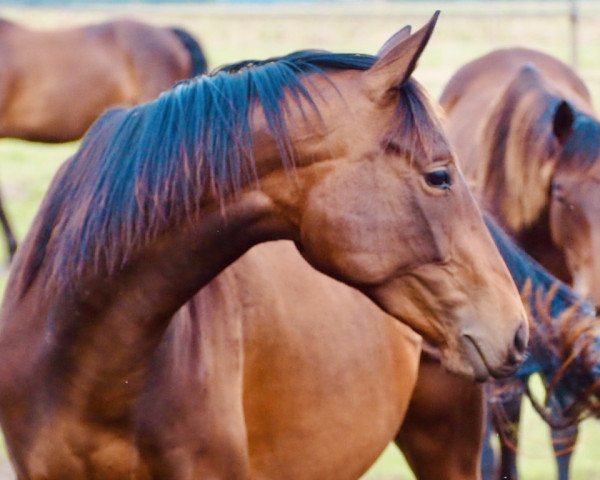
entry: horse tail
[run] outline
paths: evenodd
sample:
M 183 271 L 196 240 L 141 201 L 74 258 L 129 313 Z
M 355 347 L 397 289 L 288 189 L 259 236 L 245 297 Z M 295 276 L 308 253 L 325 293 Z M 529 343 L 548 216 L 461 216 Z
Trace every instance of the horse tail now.
M 204 74 L 207 72 L 208 68 L 207 61 L 199 42 L 187 31 L 178 27 L 170 27 L 171 31 L 175 34 L 189 53 L 192 61 L 192 68 L 191 77 Z

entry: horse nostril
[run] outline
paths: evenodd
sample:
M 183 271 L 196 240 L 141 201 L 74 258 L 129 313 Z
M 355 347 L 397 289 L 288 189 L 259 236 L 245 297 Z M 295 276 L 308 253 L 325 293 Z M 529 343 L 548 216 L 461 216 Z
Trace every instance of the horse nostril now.
M 522 355 L 525 351 L 527 347 L 527 335 L 525 325 L 521 324 L 517 330 L 514 340 L 514 346 L 517 353 Z

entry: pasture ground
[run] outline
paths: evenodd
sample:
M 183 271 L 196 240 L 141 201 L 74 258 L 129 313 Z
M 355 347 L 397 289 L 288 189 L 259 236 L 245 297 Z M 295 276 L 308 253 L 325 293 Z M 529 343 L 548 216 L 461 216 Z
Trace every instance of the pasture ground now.
M 0 7 L 0 16 L 38 28 L 52 28 L 100 21 L 117 16 L 126 16 L 157 24 L 183 26 L 201 39 L 212 67 L 242 59 L 279 55 L 303 48 L 317 48 L 338 51 L 375 53 L 381 44 L 400 27 L 408 23 L 415 28 L 423 24 L 436 9 L 443 10 L 437 29 L 420 63 L 416 76 L 435 99 L 452 73 L 464 63 L 493 49 L 517 44 L 543 50 L 568 62 L 570 52 L 570 34 L 566 2 L 438 2 L 370 2 L 362 4 L 318 5 L 307 7 L 252 6 L 248 5 L 234 7 L 191 5 L 84 7 L 64 9 L 9 7 Z M 76 143 L 57 145 L 34 144 L 12 140 L 1 140 L 0 145 L 0 180 L 5 205 L 21 240 L 24 236 L 52 176 L 58 167 L 77 147 Z M 547 480 L 555 477 L 548 430 L 527 405 L 522 428 L 524 434 L 519 460 L 523 480 Z M 597 27 L 600 16 L 600 2 L 582 2 L 579 36 L 579 71 L 591 90 L 597 105 L 600 97 L 600 31 Z M 574 480 L 600 480 L 600 460 L 596 448 L 600 441 L 600 424 L 592 420 L 584 422 L 574 462 Z M 387 480 L 412 477 L 402 458 L 391 446 L 365 477 L 370 480 Z M 0 480 L 12 479 L 5 466 L 0 461 Z M 0 275 L 0 289 L 5 285 L 6 271 Z M 4 245 L 0 242 L 0 256 L 4 254 Z

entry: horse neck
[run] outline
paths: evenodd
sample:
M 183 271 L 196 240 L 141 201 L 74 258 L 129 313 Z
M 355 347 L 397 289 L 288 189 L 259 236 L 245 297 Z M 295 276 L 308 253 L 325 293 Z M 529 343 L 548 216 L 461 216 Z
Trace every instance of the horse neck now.
M 176 311 L 198 291 L 254 244 L 276 238 L 293 238 L 286 220 L 277 215 L 270 199 L 253 185 L 248 185 L 222 204 L 218 198 L 209 196 L 198 213 L 176 228 L 166 230 L 144 246 L 128 253 L 128 261 L 121 268 L 109 273 L 88 265 L 77 278 L 66 283 L 51 274 L 51 265 L 43 264 L 32 284 L 24 293 L 19 288 L 24 260 L 37 249 L 36 238 L 41 227 L 35 224 L 12 273 L 19 281 L 11 281 L 2 313 L 3 329 L 0 340 L 15 357 L 5 365 L 21 364 L 18 369 L 35 371 L 37 365 L 46 365 L 43 382 L 73 385 L 73 391 L 66 394 L 71 402 L 85 408 L 105 409 L 93 399 L 115 397 L 115 385 L 120 385 L 122 392 L 116 395 L 118 402 L 107 402 L 107 415 L 114 415 L 115 411 L 126 412 L 143 385 L 150 358 L 159 345 Z M 258 158 L 258 170 L 270 171 L 269 177 L 278 176 L 271 161 Z M 67 359 L 74 368 L 64 369 L 57 367 Z M 8 370 L 2 378 L 13 378 Z M 219 319 L 199 319 L 204 322 Z

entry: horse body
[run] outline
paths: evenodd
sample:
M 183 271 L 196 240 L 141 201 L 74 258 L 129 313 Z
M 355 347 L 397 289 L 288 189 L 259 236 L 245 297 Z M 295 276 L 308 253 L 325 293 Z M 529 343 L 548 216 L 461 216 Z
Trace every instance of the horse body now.
M 234 304 L 224 318 L 216 318 L 201 305 L 192 305 L 201 319 L 199 344 L 189 346 L 189 359 L 197 350 L 205 357 L 182 366 L 168 350 L 173 314 L 253 245 L 275 239 L 293 239 L 304 257 L 317 269 L 360 290 L 390 315 L 413 328 L 440 347 L 444 364 L 455 371 L 481 379 L 512 373 L 522 358 L 528 336 L 522 303 L 455 163 L 438 122 L 418 85 L 409 78 L 434 26 L 435 17 L 425 28 L 391 46 L 382 58 L 306 51 L 181 83 L 154 101 L 133 108 L 108 111 L 91 127 L 78 152 L 58 171 L 12 270 L 1 313 L 0 352 L 0 417 L 10 454 L 20 478 L 236 478 L 245 476 L 247 465 L 242 412 L 240 337 Z M 159 391 L 169 398 L 161 410 L 153 406 Z M 153 420 L 137 422 L 136 414 L 151 410 Z M 194 418 L 180 418 L 179 411 L 195 411 Z M 189 321 L 180 325 L 185 331 L 199 328 Z M 213 295 L 222 299 L 224 290 L 217 288 Z
M 151 374 L 125 419 L 114 417 L 113 421 L 130 425 L 130 431 L 104 427 L 66 413 L 42 429 L 29 446 L 30 478 L 58 475 L 80 479 L 92 472 L 101 478 L 208 478 L 217 467 L 221 478 L 277 478 L 302 479 L 325 478 L 354 479 L 364 473 L 391 440 L 402 421 L 416 377 L 421 338 L 382 311 L 360 293 L 315 271 L 305 263 L 289 242 L 278 242 L 257 246 L 215 278 L 176 313 L 150 361 Z M 119 396 L 115 389 L 110 397 L 97 398 L 96 409 L 118 408 Z M 54 458 L 52 464 L 35 465 L 38 457 Z
M 2 107 L 0 119 L 0 136 L 47 142 L 64 142 L 80 138 L 97 117 L 110 105 L 133 105 L 150 100 L 179 80 L 189 77 L 192 72 L 192 62 L 188 52 L 175 34 L 168 28 L 160 28 L 129 20 L 122 20 L 58 31 L 36 31 L 4 20 L 0 28 L 1 75 L 0 100 Z
M 153 358 L 153 380 L 143 389 L 135 416 L 137 440 L 141 445 L 142 457 L 151 463 L 153 474 L 161 478 L 173 476 L 175 472 L 195 472 L 195 476 L 209 476 L 218 458 L 221 478 L 270 478 L 274 479 L 357 478 L 372 464 L 393 436 L 404 415 L 416 377 L 420 340 L 418 336 L 378 309 L 360 293 L 328 278 L 309 267 L 288 242 L 276 242 L 255 247 L 223 272 L 203 289 L 175 316 Z M 198 468 L 203 462 L 208 465 L 205 471 Z
M 255 253 L 255 270 L 262 269 L 268 258 L 272 264 L 269 269 L 281 271 L 280 282 L 287 282 L 285 292 L 280 292 L 275 303 L 271 294 L 262 297 L 262 310 L 252 309 L 254 318 L 244 318 L 244 409 L 247 428 L 251 478 L 292 479 L 336 478 L 343 479 L 358 479 L 377 458 L 394 436 L 405 414 L 416 377 L 421 339 L 397 321 L 377 310 L 371 302 L 357 292 L 312 271 L 288 245 L 270 245 L 262 250 L 262 258 Z M 261 280 L 280 289 L 277 277 L 270 276 Z M 246 281 L 255 282 L 257 277 L 253 276 Z

